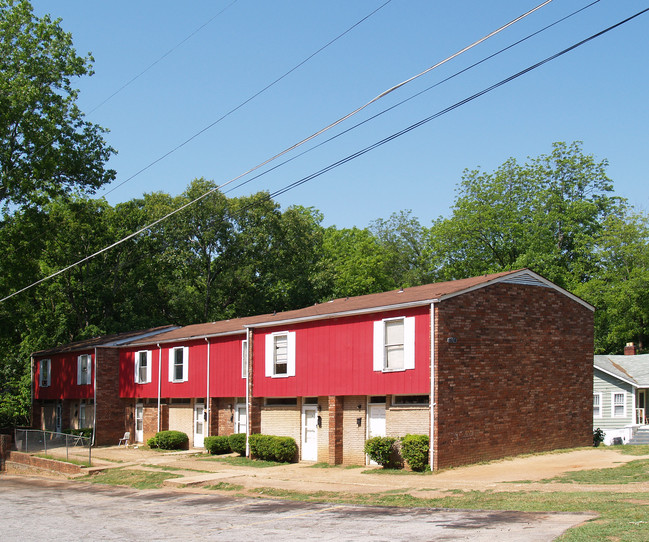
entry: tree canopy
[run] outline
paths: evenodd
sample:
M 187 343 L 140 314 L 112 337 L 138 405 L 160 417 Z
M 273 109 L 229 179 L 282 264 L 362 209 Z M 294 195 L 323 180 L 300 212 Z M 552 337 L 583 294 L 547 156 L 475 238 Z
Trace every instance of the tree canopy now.
M 7 212 L 21 206 L 37 206 L 45 204 L 50 198 L 75 192 L 90 193 L 114 178 L 115 172 L 104 167 L 114 150 L 104 142 L 104 129 L 84 119 L 84 115 L 76 103 L 78 92 L 73 86 L 73 79 L 92 74 L 92 56 L 78 56 L 73 46 L 72 37 L 61 28 L 59 20 L 53 20 L 47 15 L 37 18 L 27 0 L 0 0 L 0 210 Z

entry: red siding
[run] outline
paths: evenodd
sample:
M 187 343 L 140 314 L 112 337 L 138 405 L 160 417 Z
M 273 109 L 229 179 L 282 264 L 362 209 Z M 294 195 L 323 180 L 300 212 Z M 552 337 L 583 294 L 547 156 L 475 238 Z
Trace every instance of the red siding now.
M 120 352 L 120 396 L 131 398 L 158 398 L 158 366 L 161 366 L 161 398 L 205 398 L 207 393 L 207 344 L 204 339 L 196 340 L 162 345 L 161 363 L 159 363 L 160 349 L 155 345 L 124 349 Z M 219 397 L 245 396 L 245 379 L 241 379 L 241 343 L 244 335 L 233 337 L 210 338 L 210 397 Z M 187 382 L 169 382 L 169 349 L 184 346 L 189 348 L 188 377 Z M 136 384 L 134 380 L 135 353 L 144 350 L 152 350 L 151 382 L 146 384 Z
M 259 397 L 282 397 L 305 396 L 411 394 L 428 394 L 430 390 L 430 320 L 429 307 L 425 306 L 407 310 L 376 313 L 366 315 L 322 320 L 278 327 L 255 330 L 253 339 L 255 364 L 254 379 L 254 396 Z M 399 316 L 415 316 L 415 369 L 388 373 L 373 371 L 373 321 Z M 265 335 L 280 331 L 296 331 L 296 376 L 283 378 L 265 377 Z
M 66 399 L 86 399 L 94 397 L 94 387 L 92 383 L 87 385 L 77 385 L 77 360 L 79 355 L 86 354 L 91 355 L 92 363 L 92 382 L 94 382 L 96 366 L 94 353 L 93 349 L 71 353 L 57 354 L 50 356 L 43 356 L 35 358 L 34 377 L 34 398 L 39 400 Z M 39 385 L 39 377 L 40 367 L 38 362 L 42 359 L 51 359 L 51 382 L 50 386 L 41 388 Z

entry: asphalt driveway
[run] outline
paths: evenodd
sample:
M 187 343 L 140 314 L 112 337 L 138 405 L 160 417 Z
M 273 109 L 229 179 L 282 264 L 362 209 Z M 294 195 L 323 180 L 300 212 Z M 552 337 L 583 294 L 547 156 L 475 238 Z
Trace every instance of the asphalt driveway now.
M 329 504 L 321 504 L 186 493 L 163 490 L 136 490 L 61 480 L 2 475 L 0 479 L 0 513 L 3 541 L 62 539 L 73 541 L 102 540 L 217 540 L 222 541 L 257 540 L 264 535 L 273 541 L 319 540 L 352 541 L 427 541 L 434 540 L 509 541 L 551 541 L 569 528 L 593 517 L 587 514 L 535 513 L 497 511 L 465 511 L 436 509 L 375 507 Z

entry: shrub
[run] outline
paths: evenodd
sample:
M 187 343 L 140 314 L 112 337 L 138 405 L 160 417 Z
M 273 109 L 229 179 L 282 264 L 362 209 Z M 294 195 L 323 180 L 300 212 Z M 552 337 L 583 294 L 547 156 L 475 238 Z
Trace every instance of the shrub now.
M 598 428 L 593 431 L 593 447 L 597 447 L 604 441 L 605 433 L 601 428 Z
M 428 435 L 407 434 L 406 436 L 401 438 L 401 453 L 403 458 L 412 470 L 420 472 L 426 470 L 429 466 L 428 462 L 429 452 L 429 439 Z
M 238 433 L 229 436 L 228 440 L 230 448 L 233 452 L 238 453 L 241 457 L 246 455 L 246 433 Z
M 204 439 L 204 445 L 206 450 L 211 454 L 216 455 L 230 453 L 231 451 L 229 440 L 227 436 L 209 436 Z
M 155 435 L 154 437 L 149 438 L 147 441 L 147 446 L 149 446 L 151 448 L 157 448 L 157 443 Z
M 394 437 L 373 437 L 365 442 L 364 449 L 365 452 L 371 459 L 385 468 L 390 465 L 390 460 L 393 446 L 396 440 Z
M 298 448 L 294 439 L 290 437 L 283 437 L 259 434 L 255 434 L 249 436 L 250 451 L 252 456 L 258 459 L 282 462 L 288 462 L 293 461 L 297 453 Z
M 186 433 L 179 431 L 169 430 L 171 431 L 164 431 L 158 432 L 155 436 L 155 447 L 166 450 L 185 449 L 188 445 L 189 439 Z

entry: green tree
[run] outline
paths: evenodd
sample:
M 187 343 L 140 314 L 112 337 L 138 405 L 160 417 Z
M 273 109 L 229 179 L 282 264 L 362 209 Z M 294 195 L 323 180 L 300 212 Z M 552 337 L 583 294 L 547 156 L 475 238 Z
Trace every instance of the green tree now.
M 79 57 L 74 50 L 71 35 L 61 28 L 59 20 L 52 20 L 48 15 L 37 18 L 27 0 L 0 0 L 0 209 L 7 213 L 21 206 L 42 205 L 52 197 L 77 191 L 92 192 L 115 177 L 115 172 L 103 167 L 114 150 L 105 143 L 102 128 L 85 120 L 76 103 L 78 92 L 71 84 L 74 78 L 92 74 L 92 56 Z

